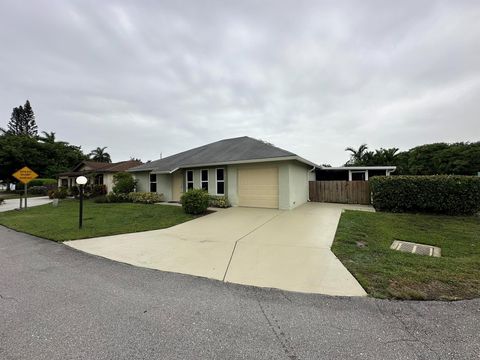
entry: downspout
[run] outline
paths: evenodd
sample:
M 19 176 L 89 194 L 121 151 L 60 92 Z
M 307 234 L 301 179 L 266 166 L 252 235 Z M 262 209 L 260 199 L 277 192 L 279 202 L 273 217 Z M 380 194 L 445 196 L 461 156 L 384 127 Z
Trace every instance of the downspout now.
M 316 167 L 314 166 L 313 165 L 312 169 L 308 170 L 308 173 L 311 173 L 316 170 Z M 310 192 L 309 190 L 308 201 L 309 202 L 311 202 L 310 196 Z M 309 181 L 311 180 L 307 179 L 309 185 Z M 307 176 L 309 177 L 308 174 Z M 316 178 L 315 179 L 316 181 Z

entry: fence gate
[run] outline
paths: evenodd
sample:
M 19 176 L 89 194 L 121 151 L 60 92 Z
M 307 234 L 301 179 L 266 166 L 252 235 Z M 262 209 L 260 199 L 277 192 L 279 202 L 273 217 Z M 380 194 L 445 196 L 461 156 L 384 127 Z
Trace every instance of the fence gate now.
M 310 200 L 316 202 L 344 203 L 349 204 L 362 204 L 366 205 L 370 204 L 370 190 L 368 181 L 309 181 L 309 190 Z

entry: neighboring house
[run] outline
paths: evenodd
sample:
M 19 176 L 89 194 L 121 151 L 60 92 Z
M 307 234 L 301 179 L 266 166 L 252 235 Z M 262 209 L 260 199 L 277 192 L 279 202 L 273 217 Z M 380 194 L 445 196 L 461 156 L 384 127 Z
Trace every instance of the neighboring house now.
M 199 147 L 129 169 L 134 175 L 137 180 L 137 191 L 163 193 L 165 201 L 179 201 L 182 194 L 189 189 L 196 188 L 202 188 L 208 191 L 210 195 L 226 196 L 232 206 L 239 206 L 286 209 L 292 209 L 308 201 L 309 193 L 308 180 L 315 180 L 315 170 L 317 165 L 295 154 L 259 140 L 247 137 L 226 139 Z
M 124 172 L 134 167 L 141 165 L 142 162 L 134 160 L 125 161 L 114 163 L 104 163 L 92 161 L 83 161 L 73 168 L 71 171 L 58 174 L 58 186 L 69 188 L 76 185 L 75 179 L 79 176 L 84 176 L 88 178 L 88 184 L 96 184 L 105 185 L 108 192 L 112 191 L 113 183 L 113 176 L 119 172 Z
M 368 181 L 370 177 L 379 176 L 390 176 L 390 174 L 396 170 L 396 166 L 357 166 L 335 167 L 328 167 L 320 166 L 316 171 L 316 181 L 331 181 L 335 180 L 356 181 Z

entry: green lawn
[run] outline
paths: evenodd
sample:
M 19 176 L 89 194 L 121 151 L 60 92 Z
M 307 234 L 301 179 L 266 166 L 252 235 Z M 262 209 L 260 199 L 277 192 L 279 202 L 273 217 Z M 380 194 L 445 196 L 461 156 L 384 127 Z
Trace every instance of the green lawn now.
M 458 217 L 412 214 L 372 213 L 357 211 L 346 211 L 341 218 L 332 249 L 335 254 L 356 278 L 371 296 L 383 298 L 408 299 L 425 299 L 450 300 L 480 297 L 480 217 Z M 388 248 L 395 239 L 439 246 L 442 252 L 442 258 L 436 258 L 393 251 Z
M 79 202 L 74 200 L 61 200 L 58 207 L 54 207 L 50 204 L 28 208 L 26 211 L 12 211 L 0 213 L 0 224 L 16 230 L 56 241 L 61 241 L 110 235 L 135 232 L 165 228 L 193 219 L 192 215 L 185 214 L 181 207 L 166 205 L 152 205 L 125 203 L 99 204 L 92 201 L 84 201 L 84 220 L 82 230 L 78 229 Z

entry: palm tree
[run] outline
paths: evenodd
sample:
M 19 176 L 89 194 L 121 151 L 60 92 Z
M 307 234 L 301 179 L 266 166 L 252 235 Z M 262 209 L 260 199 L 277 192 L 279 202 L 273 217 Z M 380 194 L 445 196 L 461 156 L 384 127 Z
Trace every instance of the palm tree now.
M 395 163 L 396 158 L 398 154 L 397 153 L 399 150 L 399 148 L 391 148 L 387 149 L 383 149 L 383 153 L 384 159 L 386 165 L 394 165 Z
M 344 150 L 347 151 L 351 152 L 350 159 L 347 163 L 349 165 L 362 165 L 365 159 L 365 156 L 367 152 L 368 148 L 367 144 L 361 144 L 358 149 L 355 149 L 351 147 L 348 147 Z
M 55 132 L 50 132 L 42 131 L 43 136 L 40 136 L 39 139 L 45 143 L 51 143 L 51 144 L 55 143 L 56 139 Z
M 98 147 L 96 149 L 92 150 L 90 154 L 89 155 L 91 160 L 99 162 L 109 163 L 113 162 L 111 160 L 110 154 L 109 154 L 104 150 L 108 147 L 102 147 L 104 148 Z

